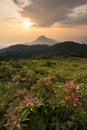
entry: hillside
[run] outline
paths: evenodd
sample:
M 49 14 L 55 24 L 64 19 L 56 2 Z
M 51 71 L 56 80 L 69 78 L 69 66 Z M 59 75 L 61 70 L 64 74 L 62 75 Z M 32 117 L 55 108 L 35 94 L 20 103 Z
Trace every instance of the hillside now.
M 79 58 L 58 58 L 60 59 L 46 60 L 42 59 L 34 60 L 25 59 L 21 60 L 5 61 L 0 61 L 0 130 L 87 130 L 87 59 Z
M 70 41 L 66 41 L 66 42 L 57 43 L 51 46 L 47 45 L 29 45 L 19 44 L 11 46 L 7 48 L 3 49 L 0 50 L 0 60 L 18 59 L 23 58 L 34 58 L 38 56 L 41 57 L 41 56 L 46 57 L 51 57 L 56 55 L 57 56 L 67 56 L 78 57 L 82 57 L 87 58 L 87 45 L 85 44 L 81 44 Z

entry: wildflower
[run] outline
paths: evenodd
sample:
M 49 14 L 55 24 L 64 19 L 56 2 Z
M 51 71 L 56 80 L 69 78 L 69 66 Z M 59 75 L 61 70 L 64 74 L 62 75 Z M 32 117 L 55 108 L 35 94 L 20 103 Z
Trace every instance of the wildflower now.
M 49 76 L 48 75 L 47 80 L 51 80 L 55 78 L 54 76 Z
M 73 88 L 74 84 L 71 82 L 66 82 L 65 86 L 68 90 L 69 89 Z
M 13 114 L 11 115 L 12 123 L 13 126 L 11 127 L 18 126 L 16 127 L 20 128 L 20 124 L 19 113 L 17 114 Z
M 73 93 L 70 93 L 72 94 L 68 96 L 69 101 L 71 102 L 72 106 L 76 107 L 77 105 L 77 101 L 79 101 L 79 97 L 77 96 Z
M 72 106 L 76 107 L 78 102 L 79 102 L 80 98 L 80 90 L 79 86 L 74 84 L 71 82 L 67 82 L 65 86 L 65 89 L 67 93 L 67 96 L 65 97 L 66 101 L 70 101 L 69 102 Z
M 22 81 L 26 81 L 26 78 L 22 77 L 21 78 L 20 80 Z
M 76 89 L 75 87 L 77 93 L 79 93 L 80 89 L 79 86 L 76 85 Z
M 21 104 L 22 106 L 26 106 L 30 108 L 36 103 L 36 100 L 35 99 L 31 97 L 29 98 L 30 97 L 25 97 Z
M 16 75 L 15 78 L 14 76 L 12 80 L 15 81 L 19 81 L 17 80 L 22 81 L 24 81 L 22 82 L 26 81 L 26 78 L 24 77 L 19 76 L 21 75 Z
M 29 98 L 25 98 L 22 103 L 27 106 L 31 106 L 32 104 Z
M 12 80 L 15 81 L 21 78 L 21 76 L 19 75 L 15 75 L 17 76 L 14 76 Z
M 20 95 L 22 95 L 27 91 L 25 89 L 22 89 L 18 91 L 19 96 Z

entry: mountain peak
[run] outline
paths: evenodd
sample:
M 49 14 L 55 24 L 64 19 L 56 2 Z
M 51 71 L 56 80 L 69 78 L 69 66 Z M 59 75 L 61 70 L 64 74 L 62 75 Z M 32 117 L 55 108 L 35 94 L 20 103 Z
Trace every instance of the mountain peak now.
M 42 35 L 35 40 L 30 43 L 33 44 L 39 44 L 52 45 L 56 43 L 57 41 L 53 39 L 49 38 L 45 37 L 47 36 Z
M 37 38 L 38 39 L 47 39 L 47 37 L 43 35 L 42 35 Z

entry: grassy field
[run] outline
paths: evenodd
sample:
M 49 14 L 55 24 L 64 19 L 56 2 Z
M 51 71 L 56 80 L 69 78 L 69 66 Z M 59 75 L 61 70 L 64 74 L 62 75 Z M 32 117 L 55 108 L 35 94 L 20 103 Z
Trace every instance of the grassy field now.
M 60 59 L 46 60 L 41 59 L 35 60 L 30 60 L 8 61 L 9 62 L 2 61 L 0 63 L 0 130 L 87 130 L 87 59 L 73 58 L 63 59 L 65 58 L 58 58 Z

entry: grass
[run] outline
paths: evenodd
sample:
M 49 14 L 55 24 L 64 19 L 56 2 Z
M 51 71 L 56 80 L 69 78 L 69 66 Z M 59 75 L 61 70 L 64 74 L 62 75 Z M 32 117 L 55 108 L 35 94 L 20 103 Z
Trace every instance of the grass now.
M 0 129 L 3 130 L 80 130 L 86 130 L 87 128 L 87 74 L 87 59 L 73 58 L 63 59 L 65 58 L 57 58 L 59 59 L 47 60 L 40 59 L 36 60 L 29 60 L 7 61 L 9 62 L 1 61 L 0 64 Z

